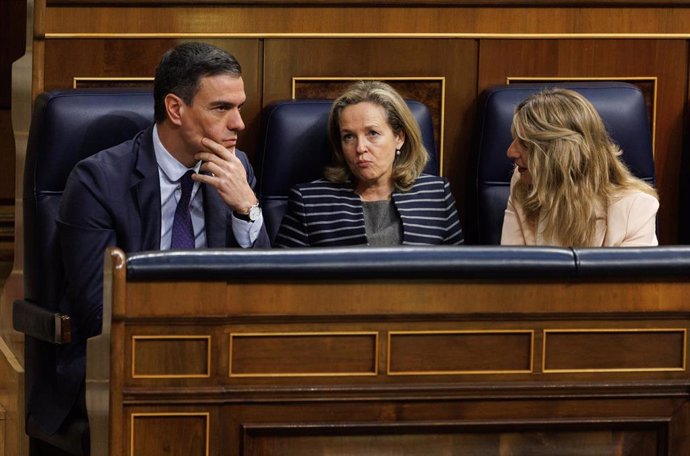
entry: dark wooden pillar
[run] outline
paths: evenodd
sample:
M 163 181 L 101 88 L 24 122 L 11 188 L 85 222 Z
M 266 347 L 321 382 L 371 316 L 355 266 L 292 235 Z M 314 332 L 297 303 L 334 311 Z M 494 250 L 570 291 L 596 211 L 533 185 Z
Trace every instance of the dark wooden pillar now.
M 0 47 L 0 263 L 11 265 L 13 254 L 14 230 L 15 174 L 15 146 L 11 115 L 12 73 L 12 64 L 24 54 L 26 45 L 26 24 L 27 4 L 25 0 L 0 0 L 0 43 L 4 43 Z M 2 267 L 0 273 L 4 276 L 10 269 Z

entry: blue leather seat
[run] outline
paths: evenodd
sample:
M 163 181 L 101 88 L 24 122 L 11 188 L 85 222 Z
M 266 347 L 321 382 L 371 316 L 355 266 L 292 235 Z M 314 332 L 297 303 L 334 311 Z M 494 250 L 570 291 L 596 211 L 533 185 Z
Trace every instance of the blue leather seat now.
M 314 180 L 323 177 L 323 168 L 331 162 L 332 153 L 327 134 L 327 122 L 332 100 L 291 100 L 278 102 L 268 106 L 263 113 L 261 144 L 261 157 L 259 193 L 266 226 L 271 241 L 275 238 L 287 205 L 287 196 L 291 187 L 297 184 Z M 406 101 L 420 126 L 425 147 L 430 154 L 430 159 L 425 169 L 426 173 L 438 175 L 440 168 L 434 137 L 434 132 L 431 114 L 425 105 L 416 101 Z
M 529 95 L 546 87 L 559 86 L 577 91 L 589 99 L 602 117 L 610 135 L 623 151 L 623 159 L 634 174 L 651 184 L 655 183 L 651 133 L 649 126 L 646 101 L 641 90 L 632 84 L 617 82 L 581 82 L 575 83 L 541 84 L 514 84 L 491 87 L 484 92 L 479 103 L 475 134 L 476 172 L 475 200 L 469 202 L 471 214 L 466 225 L 476 222 L 473 233 L 477 239 L 470 240 L 482 244 L 499 244 L 504 214 L 509 194 L 509 186 L 514 164 L 505 154 L 512 140 L 511 135 L 512 118 L 516 106 Z
M 26 430 L 31 438 L 32 454 L 41 454 L 33 448 L 48 444 L 72 454 L 88 453 L 88 424 L 85 418 L 70 419 L 56 431 L 48 418 L 54 411 L 41 410 L 37 400 L 55 385 L 56 351 L 59 344 L 69 343 L 69 317 L 58 314 L 58 306 L 63 293 L 63 279 L 61 257 L 55 221 L 66 180 L 71 170 L 78 161 L 104 149 L 130 139 L 153 122 L 153 99 L 151 91 L 127 89 L 123 90 L 70 90 L 49 92 L 39 95 L 35 102 L 27 149 L 24 176 L 24 299 L 14 303 L 13 322 L 16 329 L 25 333 L 25 390 L 28 408 Z

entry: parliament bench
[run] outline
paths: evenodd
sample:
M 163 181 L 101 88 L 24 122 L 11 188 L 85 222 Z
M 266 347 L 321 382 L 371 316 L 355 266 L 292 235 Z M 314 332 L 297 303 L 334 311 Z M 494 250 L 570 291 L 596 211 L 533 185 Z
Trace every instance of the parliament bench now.
M 452 331 L 493 331 L 493 323 L 473 324 L 475 314 L 480 322 L 498 320 L 512 332 L 510 315 L 539 312 L 501 307 L 485 312 L 486 303 L 511 303 L 513 290 L 528 286 L 521 300 L 535 300 L 546 309 L 564 296 L 563 284 L 586 290 L 585 281 L 598 280 L 604 260 L 591 253 L 559 249 L 469 249 L 416 249 L 271 252 L 202 252 L 185 254 L 133 255 L 127 260 L 127 287 L 149 287 L 148 279 L 136 275 L 143 265 L 162 274 L 152 282 L 166 285 L 161 293 L 141 301 L 143 307 L 161 314 L 114 313 L 118 327 L 142 330 L 141 338 L 109 339 L 131 355 L 128 383 L 116 383 L 113 392 L 150 387 L 158 391 L 185 385 L 193 392 L 206 388 L 239 388 L 238 398 L 257 385 L 283 386 L 291 399 L 295 389 L 332 381 L 349 388 L 388 388 L 389 384 L 416 385 L 417 377 L 433 382 L 472 378 L 484 382 L 487 376 L 502 376 L 502 366 L 492 366 L 486 351 L 480 351 L 456 369 L 442 368 L 441 373 L 397 374 L 395 362 L 389 366 L 390 331 Z M 69 343 L 68 316 L 58 313 L 63 284 L 54 220 L 66 177 L 76 161 L 133 135 L 152 120 L 151 94 L 144 90 L 77 90 L 45 93 L 36 100 L 25 170 L 24 213 L 25 252 L 24 297 L 14 303 L 14 327 L 26 334 L 27 399 L 36 383 L 54 378 L 56 345 Z M 288 188 L 297 181 L 316 178 L 329 155 L 323 128 L 330 101 L 290 101 L 268 107 L 262 158 L 260 194 L 271 233 L 277 232 Z M 285 341 L 299 341 L 308 348 L 339 345 L 354 331 L 355 354 L 345 350 L 326 364 L 341 366 L 335 372 L 308 352 L 291 363 L 298 372 L 272 372 L 269 363 L 290 364 Z M 45 436 L 29 412 L 26 430 L 31 437 L 79 454 L 88 435 L 87 423 L 80 418 L 64 431 Z M 426 172 L 437 173 L 440 169 L 429 111 L 421 103 L 409 102 L 420 124 L 432 159 Z M 218 292 L 211 306 L 205 294 L 192 298 L 188 308 L 177 302 L 190 291 L 185 287 L 172 295 L 166 291 L 178 289 L 177 277 L 211 295 Z M 187 357 L 204 352 L 209 359 L 206 371 L 198 365 L 192 374 L 186 371 Z M 667 281 L 670 273 L 664 257 L 648 270 Z M 264 329 L 288 334 L 279 338 L 247 336 L 247 331 Z M 255 366 L 257 341 L 268 347 L 264 366 Z M 512 336 L 490 337 L 492 346 L 511 345 Z M 106 350 L 88 364 L 93 370 L 110 358 Z M 227 339 L 242 356 L 239 365 L 221 340 Z M 526 334 L 543 334 L 528 325 L 516 337 L 522 341 Z M 198 332 L 200 337 L 182 338 L 173 330 Z M 242 295 L 242 306 L 222 294 L 221 289 L 229 295 Z M 130 431 L 130 436 L 145 435 L 155 440 L 156 433 Z M 343 397 L 325 395 L 321 402 L 342 401 Z M 220 373 L 219 359 L 228 364 L 226 376 Z M 358 329 L 365 324 L 373 325 L 362 337 Z M 483 303 L 470 312 L 466 302 Z M 121 415 L 101 414 L 101 419 L 117 419 Z M 610 276 L 603 281 L 621 282 L 621 276 Z M 474 362 L 490 365 L 475 372 Z M 374 343 L 374 359 L 366 358 L 372 353 L 366 345 Z M 225 401 L 227 396 L 221 391 L 214 400 Z M 605 275 L 620 270 L 616 267 L 606 267 Z M 361 362 L 375 363 L 362 372 Z M 536 354 L 529 350 L 529 362 L 534 364 Z M 226 423 L 215 416 L 207 423 Z M 288 132 L 295 147 L 287 147 Z M 510 380 L 519 378 L 508 368 Z M 522 381 L 533 381 L 524 371 Z M 531 335 L 527 339 L 534 345 L 537 336 Z M 217 404 L 218 414 L 228 409 Z M 427 349 L 442 353 L 433 344 Z M 110 366 L 122 373 L 119 363 Z M 608 84 L 603 90 L 619 89 Z M 146 331 L 155 327 L 153 338 Z M 153 365 L 159 371 L 145 371 Z
M 271 250 L 202 250 L 178 252 L 146 252 L 127 256 L 115 248 L 105 254 L 104 333 L 88 341 L 87 402 L 92 435 L 92 455 L 159 454 L 221 455 L 412 454 L 583 454 L 688 454 L 688 440 L 690 379 L 687 368 L 687 332 L 690 325 L 689 302 L 690 247 L 575 249 L 527 247 L 362 248 Z

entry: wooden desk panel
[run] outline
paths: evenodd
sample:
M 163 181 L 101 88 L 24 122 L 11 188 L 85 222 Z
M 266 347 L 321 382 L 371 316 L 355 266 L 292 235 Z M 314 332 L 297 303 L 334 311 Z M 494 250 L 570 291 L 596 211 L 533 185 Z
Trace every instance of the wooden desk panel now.
M 98 377 L 110 383 L 107 409 L 93 410 L 92 439 L 110 439 L 110 455 L 161 454 L 166 451 L 203 455 L 435 454 L 465 452 L 490 455 L 567 453 L 586 449 L 587 454 L 674 455 L 690 452 L 688 404 L 687 331 L 690 326 L 687 284 L 674 281 L 619 280 L 588 282 L 469 280 L 418 280 L 404 284 L 395 280 L 344 282 L 284 281 L 126 282 L 121 253 L 116 253 L 107 269 L 104 334 L 89 342 L 89 361 L 110 351 L 110 368 L 98 373 L 90 366 L 88 394 L 92 405 Z

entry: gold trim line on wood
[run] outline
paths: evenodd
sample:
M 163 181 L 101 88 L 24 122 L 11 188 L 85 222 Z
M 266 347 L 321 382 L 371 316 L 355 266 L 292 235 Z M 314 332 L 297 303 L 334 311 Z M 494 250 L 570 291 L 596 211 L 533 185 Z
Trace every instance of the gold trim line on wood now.
M 209 378 L 211 371 L 211 335 L 132 335 L 131 375 L 133 379 L 151 379 L 196 378 Z M 184 340 L 198 340 L 205 339 L 207 342 L 207 357 L 206 374 L 185 374 L 163 375 L 139 375 L 135 373 L 136 353 L 136 341 L 139 340 L 167 340 L 171 339 Z
M 544 329 L 542 341 L 542 373 L 628 373 L 651 372 L 685 372 L 687 365 L 687 328 L 621 328 L 617 329 L 607 328 L 585 328 L 583 329 L 572 328 L 568 329 Z M 682 367 L 657 368 L 614 368 L 584 369 L 546 369 L 546 360 L 547 338 L 548 334 L 565 333 L 622 333 L 664 332 L 671 333 L 675 332 L 682 333 L 683 337 L 682 346 Z
M 378 331 L 336 331 L 332 332 L 325 331 L 321 332 L 286 332 L 264 333 L 229 333 L 228 372 L 228 377 L 233 378 L 261 378 L 292 377 L 354 377 L 377 376 L 378 374 L 380 340 Z M 375 341 L 374 352 L 373 372 L 353 372 L 331 373 L 326 372 L 306 373 L 280 373 L 240 374 L 232 372 L 232 365 L 233 349 L 232 342 L 234 337 L 298 337 L 325 336 L 374 336 Z
M 295 99 L 296 91 L 296 83 L 303 81 L 378 81 L 376 80 L 385 81 L 440 81 L 443 85 L 445 82 L 445 76 L 378 76 L 375 77 L 369 76 L 293 76 L 292 79 L 291 93 L 292 99 Z
M 589 81 L 641 81 L 650 81 L 653 85 L 653 95 L 652 118 L 651 126 L 652 144 L 652 158 L 655 159 L 655 148 L 657 109 L 657 102 L 658 80 L 657 76 L 635 76 L 627 77 L 623 76 L 601 77 L 567 77 L 559 76 L 555 77 L 551 76 L 537 77 L 517 77 L 509 76 L 505 79 L 508 86 L 511 82 L 531 82 L 542 81 L 546 82 Z
M 444 330 L 400 331 L 389 331 L 387 339 L 387 353 L 386 374 L 390 376 L 431 375 L 443 375 L 502 374 L 510 375 L 519 374 L 529 374 L 534 373 L 534 362 L 535 330 L 531 329 L 520 329 L 512 330 L 509 329 L 505 330 Z M 530 338 L 530 342 L 529 369 L 525 370 L 470 370 L 448 371 L 391 371 L 391 335 L 427 335 L 450 334 L 507 334 L 529 334 Z
M 72 88 L 76 89 L 79 82 L 98 82 L 107 81 L 120 82 L 124 81 L 135 82 L 153 82 L 155 77 L 86 77 L 74 76 L 72 83 Z
M 291 90 L 291 99 L 296 100 L 296 88 L 297 82 L 304 81 L 382 81 L 438 81 L 441 86 L 441 92 L 439 124 L 439 141 L 438 148 L 439 170 L 439 175 L 443 177 L 444 143 L 445 111 L 445 99 L 446 77 L 442 76 L 406 76 L 402 77 L 396 76 L 381 76 L 373 77 L 369 76 L 361 77 L 342 76 L 308 77 L 296 76 L 292 77 Z
M 277 373 L 255 374 L 239 374 L 235 373 L 228 376 L 231 378 L 295 378 L 302 377 L 300 378 L 311 377 L 374 377 L 378 375 L 377 373 L 358 373 L 356 372 L 352 373 L 348 372 L 338 373 L 322 373 L 317 372 L 313 373 Z
M 644 372 L 648 373 L 659 372 L 683 372 L 686 370 L 682 368 L 602 368 L 598 369 L 550 369 L 542 371 L 546 374 L 565 373 L 635 373 L 640 373 Z
M 149 413 L 145 412 L 138 412 L 130 414 L 130 456 L 135 456 L 134 447 L 134 418 L 139 417 L 179 417 L 196 416 L 205 418 L 205 456 L 209 456 L 210 440 L 210 412 L 180 412 L 176 413 L 168 412 L 153 412 Z
M 456 371 L 408 371 L 390 372 L 386 375 L 393 377 L 394 376 L 425 376 L 460 375 L 505 375 L 528 374 L 532 374 L 534 370 L 460 370 Z
M 284 32 L 248 33 L 88 33 L 76 32 L 74 33 L 46 33 L 42 36 L 46 39 L 215 39 L 224 38 L 228 39 L 241 38 L 293 38 L 297 39 L 312 38 L 346 38 L 350 39 L 357 38 L 367 39 L 372 38 L 417 39 L 423 38 L 440 39 L 580 39 L 690 39 L 690 33 L 551 33 L 441 33 L 414 33 L 348 33 L 344 32 L 338 33 L 321 32 L 317 33 Z M 34 39 L 40 40 L 40 35 Z
M 522 77 L 508 76 L 506 79 L 508 85 L 512 82 L 551 81 L 610 81 L 633 80 L 654 81 L 655 85 L 658 78 L 655 76 L 634 76 L 628 77 L 624 76 L 610 77 L 565 77 L 561 76 L 553 77 L 555 76 L 532 77 Z

